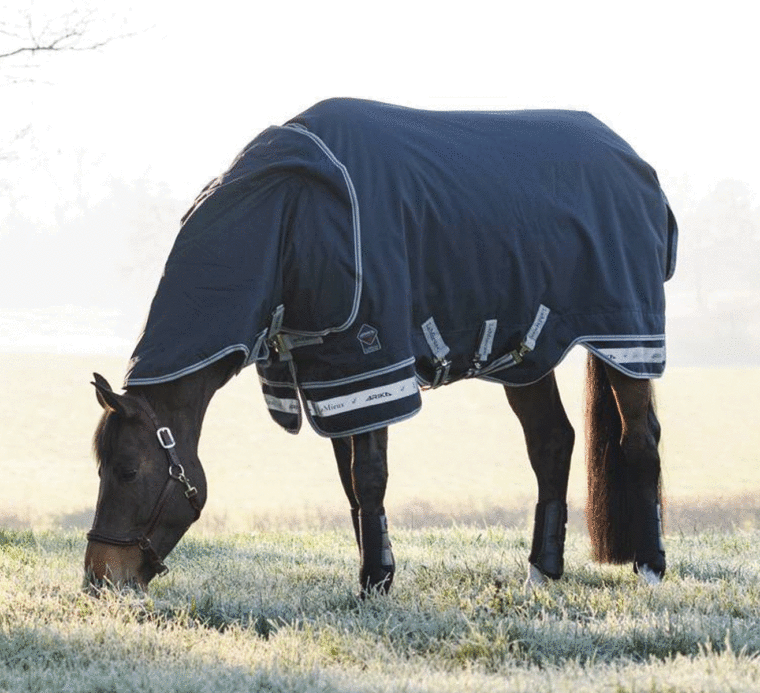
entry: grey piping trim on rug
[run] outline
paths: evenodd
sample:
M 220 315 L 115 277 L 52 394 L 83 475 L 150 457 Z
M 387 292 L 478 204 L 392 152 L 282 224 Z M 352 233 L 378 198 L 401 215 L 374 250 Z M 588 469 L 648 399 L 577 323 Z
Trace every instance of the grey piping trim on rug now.
M 344 437 L 363 433 L 379 429 L 397 423 L 404 421 L 418 414 L 422 407 L 420 406 L 414 410 L 398 417 L 382 421 L 377 422 L 336 434 L 329 434 L 319 428 L 311 415 L 307 413 L 307 419 L 315 432 L 322 437 L 332 438 L 337 437 Z
M 300 387 L 304 389 L 328 387 L 344 385 L 362 381 L 370 378 L 387 374 L 404 368 L 415 363 L 415 357 L 410 357 L 402 361 L 383 368 L 340 379 L 328 381 L 319 381 L 303 382 L 299 383 Z
M 246 345 L 241 343 L 229 346 L 217 352 L 213 355 L 196 363 L 179 370 L 166 375 L 149 378 L 127 378 L 124 383 L 124 387 L 143 385 L 151 385 L 160 384 L 173 381 L 198 371 L 215 362 L 236 351 L 242 351 L 244 354 L 244 363 L 247 359 L 250 351 Z
M 499 378 L 488 375 L 477 376 L 478 379 L 512 387 L 521 387 L 534 384 L 556 368 L 565 358 L 572 348 L 579 344 L 606 363 L 628 376 L 637 379 L 656 379 L 662 377 L 662 373 L 652 373 L 646 374 L 634 372 L 611 360 L 600 353 L 594 347 L 586 342 L 591 341 L 648 341 L 665 340 L 665 334 L 658 335 L 615 335 L 611 336 L 595 335 L 580 336 L 570 344 L 555 364 L 540 377 L 528 383 L 509 383 Z
M 358 198 L 353 182 L 346 166 L 339 160 L 322 139 L 302 125 L 295 123 L 288 123 L 283 127 L 306 136 L 314 142 L 340 171 L 344 179 L 350 198 L 352 210 L 352 223 L 354 235 L 354 260 L 356 271 L 354 298 L 351 312 L 347 320 L 340 326 L 312 332 L 304 331 L 293 331 L 299 335 L 314 336 L 323 336 L 333 332 L 340 332 L 349 328 L 355 320 L 358 313 L 361 298 L 363 277 L 363 270 L 361 252 L 361 228 Z

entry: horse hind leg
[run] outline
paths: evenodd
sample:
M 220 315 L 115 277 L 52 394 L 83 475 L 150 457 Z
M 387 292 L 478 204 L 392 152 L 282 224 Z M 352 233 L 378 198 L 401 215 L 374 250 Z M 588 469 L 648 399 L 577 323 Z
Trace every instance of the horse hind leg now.
M 562 403 L 553 371 L 540 381 L 529 386 L 505 387 L 508 401 L 522 425 L 530 461 L 538 483 L 538 501 L 536 507 L 531 552 L 529 558 L 528 587 L 543 582 L 548 578 L 559 579 L 564 571 L 564 549 L 567 514 L 566 496 L 571 459 L 575 435 Z
M 651 384 L 648 380 L 634 379 L 605 364 L 605 370 L 620 418 L 619 441 L 619 464 L 622 474 L 614 476 L 623 481 L 624 487 L 618 493 L 627 517 L 618 516 L 622 522 L 627 522 L 629 529 L 629 550 L 632 554 L 634 569 L 644 580 L 651 583 L 659 582 L 666 570 L 665 552 L 662 541 L 661 516 L 661 466 L 658 448 L 660 437 L 660 426 L 655 412 Z M 615 441 L 609 441 L 611 447 Z

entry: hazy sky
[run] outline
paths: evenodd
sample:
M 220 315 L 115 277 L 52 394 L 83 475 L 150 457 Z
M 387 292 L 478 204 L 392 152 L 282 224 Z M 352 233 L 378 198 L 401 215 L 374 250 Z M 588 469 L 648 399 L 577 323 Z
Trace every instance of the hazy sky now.
M 567 107 L 589 110 L 615 128 L 666 178 L 686 176 L 701 187 L 725 176 L 760 183 L 756 154 L 756 70 L 760 61 L 754 20 L 747 2 L 724 2 L 707 5 L 661 0 L 632 3 L 590 2 L 471 2 L 451 4 L 392 0 L 381 3 L 331 2 L 243 3 L 225 0 L 196 5 L 156 0 L 128 3 L 101 0 L 94 6 L 115 34 L 138 32 L 98 52 L 43 59 L 34 84 L 13 89 L 12 113 L 2 113 L 21 126 L 30 121 L 47 151 L 78 151 L 127 175 L 155 177 L 188 198 L 225 166 L 241 147 L 267 125 L 281 122 L 316 101 L 331 96 L 357 96 L 429 108 L 499 108 Z M 67 4 L 61 0 L 34 1 L 34 15 L 61 13 Z M 25 7 L 27 0 L 14 0 L 14 6 Z
M 453 4 L 388 0 L 382 3 L 347 1 L 244 3 L 228 0 L 197 4 L 152 0 L 127 1 L 100 0 L 92 5 L 98 20 L 92 30 L 99 36 L 126 36 L 95 52 L 39 56 L 32 64 L 0 61 L 0 133 L 7 138 L 29 126 L 28 135 L 10 149 L 17 157 L 0 163 L 0 226 L 12 204 L 52 234 L 51 211 L 62 199 L 103 196 L 107 175 L 167 186 L 178 200 L 188 204 L 208 180 L 225 169 L 237 152 L 265 126 L 282 122 L 317 101 L 332 96 L 355 96 L 432 109 L 570 108 L 588 110 L 610 125 L 656 168 L 677 212 L 726 177 L 745 181 L 757 195 L 760 190 L 757 137 L 756 70 L 760 60 L 752 6 L 732 0 L 706 5 L 662 0 L 627 3 L 576 1 L 551 2 L 473 1 Z M 47 17 L 66 13 L 70 0 L 14 0 L 2 7 L 0 17 L 23 16 L 31 5 L 36 28 Z

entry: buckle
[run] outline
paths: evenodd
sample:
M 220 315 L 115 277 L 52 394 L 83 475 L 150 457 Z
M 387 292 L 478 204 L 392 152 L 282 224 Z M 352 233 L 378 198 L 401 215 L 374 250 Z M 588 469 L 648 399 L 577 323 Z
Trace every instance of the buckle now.
M 169 476 L 173 479 L 183 484 L 185 488 L 185 497 L 189 500 L 197 496 L 197 489 L 190 482 L 185 473 L 183 466 L 178 463 L 172 463 L 169 467 Z
M 169 568 L 164 563 L 158 555 L 151 543 L 150 539 L 146 536 L 143 536 L 139 539 L 138 544 L 139 548 L 145 553 L 153 569 L 158 577 L 164 576 L 169 572 Z
M 444 359 L 435 361 L 436 365 L 436 369 L 433 381 L 431 385 L 432 388 L 436 388 L 442 385 L 448 384 L 448 378 L 451 365 L 451 361 L 445 358 Z
M 523 342 L 522 342 L 518 349 L 513 350 L 510 354 L 512 356 L 515 365 L 519 365 L 524 359 L 527 354 L 532 351 L 532 348 L 528 346 Z
M 158 428 L 156 432 L 159 442 L 164 449 L 170 449 L 176 446 L 175 440 L 171 431 L 168 427 L 162 427 Z

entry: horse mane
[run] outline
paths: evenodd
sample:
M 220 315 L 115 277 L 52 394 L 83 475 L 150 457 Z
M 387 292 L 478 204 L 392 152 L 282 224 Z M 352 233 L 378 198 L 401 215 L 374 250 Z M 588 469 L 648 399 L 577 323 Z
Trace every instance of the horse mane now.
M 131 418 L 132 414 L 122 412 L 106 407 L 96 428 L 92 442 L 92 448 L 99 470 L 108 466 L 113 458 L 116 447 L 116 439 L 122 424 Z M 179 380 L 161 384 L 162 388 L 169 387 L 169 394 L 174 392 L 173 388 L 181 380 L 186 386 L 194 389 L 199 387 L 200 379 L 212 378 L 215 390 L 223 385 L 242 368 L 243 362 L 240 352 L 234 352 L 226 356 L 196 372 L 185 376 Z M 162 390 L 164 398 L 168 396 L 166 390 Z
M 116 434 L 120 426 L 121 418 L 117 412 L 107 409 L 103 413 L 93 437 L 92 448 L 96 459 L 98 470 L 100 470 L 108 465 L 109 461 L 113 459 L 113 452 L 115 448 Z

